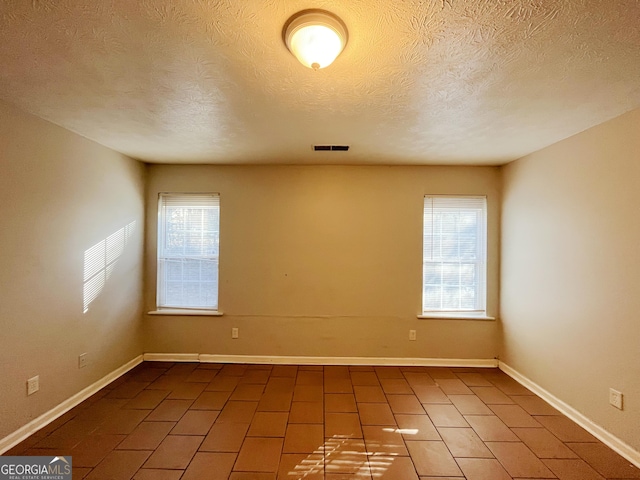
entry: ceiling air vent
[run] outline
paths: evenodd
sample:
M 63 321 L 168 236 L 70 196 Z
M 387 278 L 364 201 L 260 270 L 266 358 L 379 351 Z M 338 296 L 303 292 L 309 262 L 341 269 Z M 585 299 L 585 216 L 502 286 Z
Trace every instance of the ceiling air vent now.
M 314 145 L 313 147 L 314 151 L 347 151 L 349 150 L 349 146 L 347 145 Z

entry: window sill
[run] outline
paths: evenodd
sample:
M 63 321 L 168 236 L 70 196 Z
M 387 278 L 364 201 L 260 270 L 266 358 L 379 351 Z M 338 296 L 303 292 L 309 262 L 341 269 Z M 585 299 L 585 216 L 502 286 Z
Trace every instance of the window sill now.
M 417 315 L 417 319 L 441 319 L 464 320 L 475 320 L 492 321 L 497 319 L 494 317 L 483 315 L 466 315 L 461 313 L 453 314 L 449 313 L 445 314 L 441 314 L 435 312 L 431 313 L 425 313 Z
M 147 312 L 150 315 L 181 316 L 222 316 L 223 312 L 211 310 L 203 310 L 181 309 L 161 309 Z

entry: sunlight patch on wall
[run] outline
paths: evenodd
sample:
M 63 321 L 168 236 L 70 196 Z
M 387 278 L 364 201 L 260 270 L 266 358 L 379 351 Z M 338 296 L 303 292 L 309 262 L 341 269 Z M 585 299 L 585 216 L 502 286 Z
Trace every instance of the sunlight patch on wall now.
M 91 247 L 84 252 L 84 273 L 83 296 L 83 313 L 87 312 L 91 303 L 100 295 L 112 273 L 118 260 L 123 253 L 133 234 L 137 221 L 133 221 Z

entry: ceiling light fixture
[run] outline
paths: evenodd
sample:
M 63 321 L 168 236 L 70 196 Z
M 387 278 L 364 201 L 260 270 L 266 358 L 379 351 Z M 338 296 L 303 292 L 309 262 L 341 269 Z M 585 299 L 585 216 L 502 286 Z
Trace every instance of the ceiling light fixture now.
M 347 28 L 340 18 L 329 12 L 322 10 L 313 9 L 299 12 L 291 17 L 286 23 L 283 30 L 283 38 L 287 47 L 296 58 L 305 66 L 317 70 L 326 67 L 332 63 L 342 51 L 347 43 L 348 35 Z

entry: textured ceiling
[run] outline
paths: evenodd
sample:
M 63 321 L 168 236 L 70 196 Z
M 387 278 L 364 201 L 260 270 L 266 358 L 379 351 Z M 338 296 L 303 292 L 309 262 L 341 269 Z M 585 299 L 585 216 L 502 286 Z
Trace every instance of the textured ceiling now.
M 127 155 L 149 162 L 196 163 L 502 164 L 640 106 L 640 0 L 94 0 L 1 0 L 0 5 L 0 98 Z M 306 8 L 324 8 L 340 16 L 349 28 L 349 44 L 331 67 L 318 71 L 307 70 L 288 52 L 282 40 L 282 26 L 291 15 Z M 350 152 L 312 152 L 312 143 L 349 144 Z

